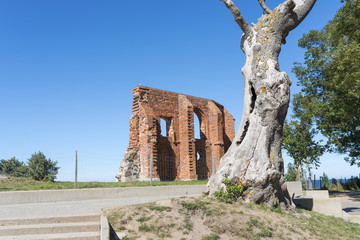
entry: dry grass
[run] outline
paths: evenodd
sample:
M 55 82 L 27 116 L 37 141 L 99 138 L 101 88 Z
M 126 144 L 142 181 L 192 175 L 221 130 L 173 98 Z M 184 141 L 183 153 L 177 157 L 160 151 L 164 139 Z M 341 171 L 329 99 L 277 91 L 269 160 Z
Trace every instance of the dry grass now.
M 141 240 L 160 239 L 197 239 L 201 240 L 234 239 L 287 239 L 360 239 L 360 228 L 358 224 L 347 222 L 341 219 L 303 210 L 299 210 L 296 215 L 283 212 L 278 209 L 271 209 L 267 208 L 262 205 L 244 204 L 239 203 L 229 204 L 221 202 L 205 197 L 197 198 L 184 198 L 158 201 L 154 203 L 143 204 L 110 209 L 105 210 L 105 213 L 108 217 L 110 223 L 117 233 L 124 232 L 128 236 L 124 239 L 137 239 Z

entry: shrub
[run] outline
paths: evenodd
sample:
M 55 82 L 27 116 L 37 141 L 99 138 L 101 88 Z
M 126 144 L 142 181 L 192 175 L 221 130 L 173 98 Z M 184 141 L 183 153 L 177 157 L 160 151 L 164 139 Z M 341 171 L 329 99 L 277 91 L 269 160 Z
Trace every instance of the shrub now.
M 36 180 L 44 181 L 46 180 L 50 181 L 54 181 L 58 172 L 59 167 L 55 166 L 57 165 L 57 161 L 53 161 L 49 158 L 50 159 L 46 159 L 45 155 L 39 151 L 38 153 L 34 153 L 31 157 L 28 162 L 29 173 L 32 178 Z
M 22 162 L 21 162 L 14 157 L 8 160 L 1 160 L 0 163 L 0 173 L 3 174 L 16 177 L 28 177 L 29 175 L 28 167 Z
M 344 184 L 344 189 L 349 190 L 358 190 L 360 185 L 360 179 L 357 177 L 351 177 L 351 179 L 350 179 L 345 183 Z
M 239 180 L 234 180 L 232 181 L 227 178 L 229 177 L 226 177 L 223 181 L 224 185 L 225 183 L 225 190 L 223 187 L 218 191 L 215 192 L 215 197 L 219 200 L 225 202 L 230 203 L 237 200 L 240 196 L 241 197 L 244 191 L 244 187 L 242 185 Z

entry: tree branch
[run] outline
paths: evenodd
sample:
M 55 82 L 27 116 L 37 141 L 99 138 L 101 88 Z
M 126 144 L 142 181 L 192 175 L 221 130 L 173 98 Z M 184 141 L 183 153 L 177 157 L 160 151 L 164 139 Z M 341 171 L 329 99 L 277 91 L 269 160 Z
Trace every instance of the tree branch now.
M 271 14 L 272 13 L 272 9 L 271 11 L 267 6 L 265 2 L 265 0 L 258 0 L 259 3 L 262 8 L 267 14 Z
M 221 0 L 232 13 L 236 21 L 245 34 L 246 35 L 251 35 L 252 33 L 252 28 L 243 17 L 240 12 L 240 11 L 237 7 L 232 1 L 233 0 Z
M 293 18 L 295 25 L 292 27 L 294 28 L 300 24 L 305 18 L 311 10 L 315 4 L 317 0 L 290 0 L 291 3 L 292 1 L 295 5 L 295 7 L 292 11 L 293 13 L 292 20 Z

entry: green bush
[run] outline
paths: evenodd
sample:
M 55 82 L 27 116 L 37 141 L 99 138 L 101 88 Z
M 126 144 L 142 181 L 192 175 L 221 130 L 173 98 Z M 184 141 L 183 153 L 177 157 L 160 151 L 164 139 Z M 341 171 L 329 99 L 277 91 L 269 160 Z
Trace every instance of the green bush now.
M 17 177 L 28 177 L 29 175 L 28 167 L 22 162 L 21 162 L 14 157 L 8 160 L 1 160 L 0 163 L 0 173 L 6 175 Z
M 238 180 L 234 180 L 232 181 L 226 177 L 223 181 L 223 182 L 225 185 L 226 189 L 223 188 L 223 187 L 218 191 L 215 192 L 215 197 L 220 201 L 230 203 L 237 200 L 240 196 L 241 197 L 244 191 L 244 187 L 242 185 Z
M 351 177 L 350 179 L 343 184 L 344 189 L 349 190 L 359 190 L 360 184 L 360 179 L 357 177 Z
M 46 159 L 45 155 L 39 151 L 38 153 L 34 153 L 31 157 L 28 162 L 29 174 L 34 180 L 46 181 L 46 180 L 50 181 L 54 181 L 58 172 L 59 167 L 55 166 L 57 165 L 57 161 L 53 161 L 49 158 L 50 159 Z

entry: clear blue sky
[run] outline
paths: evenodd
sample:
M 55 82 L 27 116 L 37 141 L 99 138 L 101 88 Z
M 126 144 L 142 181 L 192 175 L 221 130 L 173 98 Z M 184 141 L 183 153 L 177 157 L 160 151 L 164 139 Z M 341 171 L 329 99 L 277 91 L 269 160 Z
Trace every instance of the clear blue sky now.
M 155 0 L 122 1 L 110 0 L 101 1 L 85 0 L 0 0 L 0 105 L 0 159 L 8 159 L 14 156 L 25 163 L 34 152 L 41 151 L 48 157 L 57 161 L 60 168 L 57 180 L 73 181 L 75 149 L 79 152 L 79 181 L 113 181 L 128 143 L 129 121 L 131 114 L 132 88 L 140 84 L 151 87 L 212 99 L 224 105 L 236 119 L 236 130 L 240 123 L 243 104 L 243 80 L 241 69 L 244 63 L 244 56 L 239 47 L 242 32 L 223 3 L 218 0 L 187 0 L 175 1 Z M 297 47 L 297 40 L 311 29 L 321 29 L 334 15 L 341 5 L 339 0 L 319 0 L 307 19 L 290 34 L 280 56 L 280 68 L 289 74 L 293 81 L 292 93 L 297 92 L 296 79 L 291 70 L 294 62 L 303 60 L 303 50 Z M 318 174 L 324 171 L 331 177 L 358 175 L 358 167 L 349 167 L 340 156 L 332 154 L 322 158 L 322 164 Z M 237 4 L 248 22 L 255 22 L 262 12 L 256 0 L 243 1 L 237 0 Z M 282 1 L 268 0 L 269 7 L 273 7 Z M 290 159 L 284 154 L 286 164 Z

